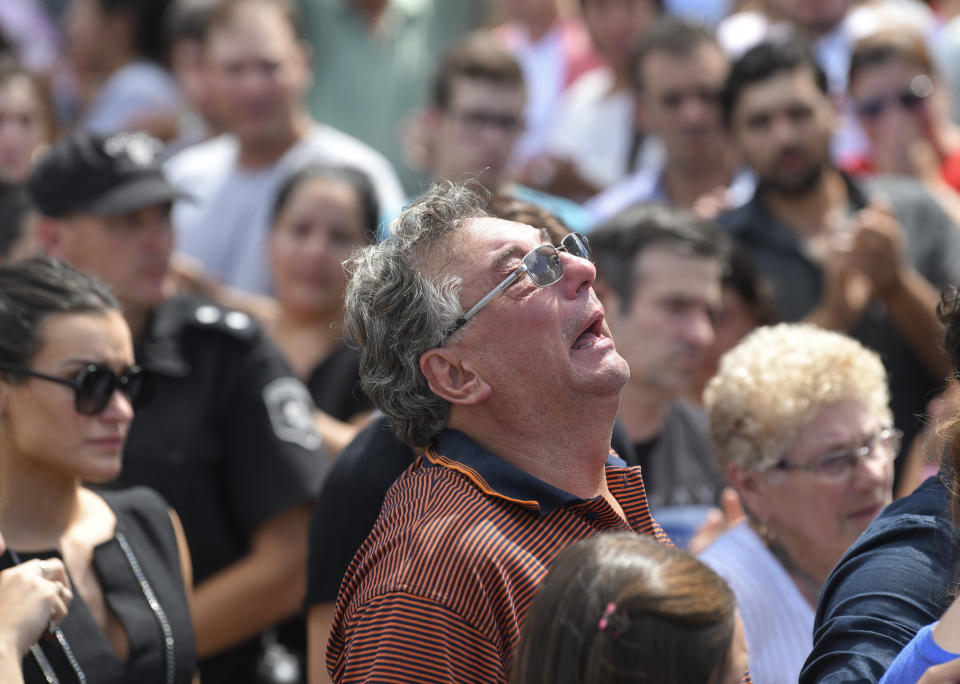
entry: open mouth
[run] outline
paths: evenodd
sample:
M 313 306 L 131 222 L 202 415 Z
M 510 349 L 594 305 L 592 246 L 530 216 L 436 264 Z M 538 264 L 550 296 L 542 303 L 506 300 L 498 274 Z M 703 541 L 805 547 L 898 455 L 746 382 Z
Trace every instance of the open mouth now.
M 572 349 L 577 350 L 583 349 L 591 347 L 603 336 L 602 327 L 602 315 L 598 315 L 578 337 L 572 346 Z

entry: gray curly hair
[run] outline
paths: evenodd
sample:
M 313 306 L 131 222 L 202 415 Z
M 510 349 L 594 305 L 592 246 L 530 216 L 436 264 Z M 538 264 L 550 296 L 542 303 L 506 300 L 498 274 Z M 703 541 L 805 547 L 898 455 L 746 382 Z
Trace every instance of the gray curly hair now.
M 414 447 L 425 447 L 445 426 L 450 414 L 450 404 L 432 392 L 419 366 L 419 358 L 425 351 L 440 346 L 463 312 L 459 299 L 462 282 L 458 276 L 442 274 L 441 265 L 451 253 L 451 237 L 459 233 L 470 219 L 486 217 L 487 197 L 479 187 L 437 181 L 425 194 L 404 210 L 391 226 L 391 236 L 381 243 L 356 250 L 345 263 L 349 278 L 345 298 L 345 332 L 347 339 L 360 348 L 360 386 L 388 419 L 400 440 Z

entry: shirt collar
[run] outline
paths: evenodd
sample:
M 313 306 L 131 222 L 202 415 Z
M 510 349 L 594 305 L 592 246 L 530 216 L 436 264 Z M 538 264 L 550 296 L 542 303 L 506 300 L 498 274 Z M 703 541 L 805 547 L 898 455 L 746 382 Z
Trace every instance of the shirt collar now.
M 426 450 L 424 464 L 428 467 L 443 467 L 460 472 L 487 495 L 499 498 L 546 515 L 562 505 L 583 501 L 582 499 L 536 478 L 483 448 L 464 433 L 454 430 L 444 430 L 438 437 L 434 445 Z M 611 450 L 606 466 L 625 467 L 625 463 Z

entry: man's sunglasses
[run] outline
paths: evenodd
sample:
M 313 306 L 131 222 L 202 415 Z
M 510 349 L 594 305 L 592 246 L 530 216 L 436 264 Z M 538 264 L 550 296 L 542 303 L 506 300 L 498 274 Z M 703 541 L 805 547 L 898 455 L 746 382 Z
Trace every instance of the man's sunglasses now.
M 558 252 L 565 251 L 573 256 L 585 259 L 593 263 L 594 259 L 586 237 L 578 233 L 570 233 L 561 240 L 561 246 L 557 248 L 551 245 L 542 245 L 528 252 L 521 260 L 521 265 L 456 321 L 453 327 L 447 331 L 447 338 L 462 327 L 493 299 L 524 275 L 528 275 L 535 286 L 540 288 L 552 285 L 560 281 L 564 273 L 562 264 Z
M 43 379 L 73 388 L 75 395 L 75 408 L 78 413 L 86 415 L 97 415 L 107 407 L 115 391 L 119 390 L 127 396 L 135 408 L 142 408 L 148 401 L 150 394 L 149 374 L 138 366 L 130 367 L 118 376 L 110 367 L 94 364 L 87 365 L 71 378 L 59 377 L 0 363 L 0 373 Z
M 906 111 L 918 111 L 932 92 L 933 87 L 929 77 L 921 75 L 913 78 L 910 85 L 896 94 L 879 96 L 862 101 L 855 105 L 856 112 L 864 119 L 877 119 L 891 104 L 898 104 Z

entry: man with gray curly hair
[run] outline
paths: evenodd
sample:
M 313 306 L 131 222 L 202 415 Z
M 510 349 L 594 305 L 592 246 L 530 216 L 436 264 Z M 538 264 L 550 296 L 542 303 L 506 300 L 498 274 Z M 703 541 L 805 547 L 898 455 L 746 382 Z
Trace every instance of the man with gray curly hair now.
M 627 530 L 664 537 L 649 514 L 639 469 L 627 468 L 608 452 L 613 424 L 629 369 L 615 348 L 593 287 L 596 272 L 586 238 L 572 233 L 555 248 L 544 233 L 527 225 L 490 218 L 483 209 L 483 199 L 470 188 L 442 181 L 401 214 L 386 242 L 360 250 L 347 262 L 351 277 L 346 296 L 346 333 L 361 346 L 361 384 L 404 442 L 426 450 L 388 492 L 379 520 L 353 560 L 342 583 L 326 661 L 333 681 L 450 681 L 505 682 L 523 616 L 551 561 L 566 544 L 602 531 Z

